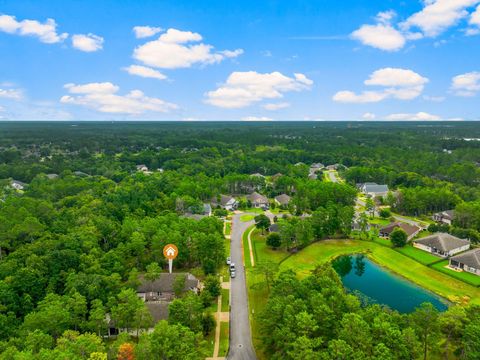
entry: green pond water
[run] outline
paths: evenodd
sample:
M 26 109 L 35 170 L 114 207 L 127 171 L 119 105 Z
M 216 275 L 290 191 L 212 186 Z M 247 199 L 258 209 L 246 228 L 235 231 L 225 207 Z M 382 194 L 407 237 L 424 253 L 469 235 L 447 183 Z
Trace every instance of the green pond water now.
M 345 287 L 349 290 L 356 293 L 360 293 L 360 298 L 370 303 L 377 303 L 386 305 L 391 308 L 403 313 L 413 312 L 422 302 L 430 302 L 440 311 L 446 310 L 448 306 L 445 300 L 426 290 L 386 270 L 362 255 L 351 255 L 337 258 L 332 265 L 340 276 Z

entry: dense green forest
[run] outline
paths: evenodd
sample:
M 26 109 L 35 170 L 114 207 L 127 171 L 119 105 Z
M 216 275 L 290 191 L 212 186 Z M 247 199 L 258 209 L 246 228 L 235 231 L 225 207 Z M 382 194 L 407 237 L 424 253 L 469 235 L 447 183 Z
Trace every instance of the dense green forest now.
M 480 128 L 477 123 L 367 123 L 363 122 L 327 123 L 318 122 L 272 123 L 124 123 L 120 122 L 16 123 L 0 122 L 0 359 L 114 359 L 130 340 L 123 335 L 114 341 L 106 339 L 106 314 L 126 328 L 138 331 L 152 326 L 135 292 L 139 274 L 155 271 L 153 263 L 167 269 L 161 248 L 168 243 L 176 243 L 181 251 L 175 265 L 203 278 L 218 271 L 226 256 L 223 222 L 216 216 L 195 220 L 183 215 L 196 212 L 221 194 L 244 195 L 256 190 L 270 198 L 285 193 L 292 196 L 290 211 L 296 215 L 308 214 L 310 219 L 302 224 L 299 216 L 284 223 L 282 233 L 289 233 L 285 247 L 302 247 L 312 241 L 350 233 L 357 183 L 372 181 L 388 185 L 393 192 L 385 199 L 397 213 L 428 217 L 434 212 L 455 209 L 456 219 L 449 231 L 462 234 L 475 242 L 480 241 Z M 295 280 L 293 274 L 282 274 L 272 290 L 265 333 L 274 334 L 279 323 L 295 327 L 294 336 L 286 330 L 281 339 L 265 340 L 266 350 L 278 359 L 298 358 L 313 359 L 320 350 L 324 359 L 414 359 L 422 353 L 422 345 L 432 341 L 420 324 L 422 316 L 434 316 L 434 336 L 447 336 L 450 342 L 446 353 L 477 359 L 465 353 L 480 354 L 479 344 L 471 339 L 480 336 L 478 309 L 449 317 L 461 317 L 461 329 L 426 307 L 409 317 L 375 307 L 362 307 L 356 298 L 344 293 L 337 278 L 324 269 L 305 281 Z M 211 329 L 211 315 L 206 311 L 216 290 L 213 284 L 197 296 L 186 295 L 172 303 L 170 321 L 158 323 L 152 333 L 141 335 L 136 341 L 135 354 L 138 359 L 197 359 L 205 356 L 197 349 Z M 309 165 L 316 162 L 345 165 L 339 171 L 348 183 L 340 184 L 308 179 Z M 179 354 L 167 354 L 167 343 L 179 343 Z M 293 324 L 285 312 L 301 309 Z M 11 186 L 13 180 L 25 183 L 21 191 Z M 139 164 L 145 164 L 151 172 L 136 171 Z M 370 325 L 369 332 L 364 332 L 366 322 Z M 341 320 L 345 313 L 351 320 Z M 251 176 L 256 172 L 266 177 Z

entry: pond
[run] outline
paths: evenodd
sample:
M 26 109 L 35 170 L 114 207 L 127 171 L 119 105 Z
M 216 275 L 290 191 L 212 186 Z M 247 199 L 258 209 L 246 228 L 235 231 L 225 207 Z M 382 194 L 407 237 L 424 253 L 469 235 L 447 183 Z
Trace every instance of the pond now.
M 413 312 L 422 302 L 431 302 L 438 310 L 443 311 L 447 309 L 446 301 L 432 293 L 390 272 L 371 261 L 363 255 L 352 255 L 337 258 L 332 264 L 335 269 L 340 276 L 345 287 L 349 290 L 359 295 L 361 299 L 369 303 L 377 303 L 386 305 L 393 309 L 403 313 Z

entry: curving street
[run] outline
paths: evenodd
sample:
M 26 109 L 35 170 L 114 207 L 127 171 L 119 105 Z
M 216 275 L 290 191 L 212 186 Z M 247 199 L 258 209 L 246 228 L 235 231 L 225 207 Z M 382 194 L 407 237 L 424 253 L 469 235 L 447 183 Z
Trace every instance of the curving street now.
M 236 360 L 254 360 L 256 357 L 252 342 L 249 314 L 248 297 L 246 283 L 245 271 L 243 259 L 242 240 L 242 236 L 249 226 L 253 225 L 253 221 L 245 222 L 240 221 L 240 215 L 234 215 L 232 221 L 231 244 L 231 258 L 236 267 L 236 277 L 231 279 L 230 302 L 231 306 L 230 311 L 230 347 L 227 359 Z

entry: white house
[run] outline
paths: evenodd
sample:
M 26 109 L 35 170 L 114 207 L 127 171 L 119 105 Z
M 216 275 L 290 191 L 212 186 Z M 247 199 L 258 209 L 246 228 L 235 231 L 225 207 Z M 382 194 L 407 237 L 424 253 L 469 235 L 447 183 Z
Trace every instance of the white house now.
M 24 190 L 24 189 L 27 185 L 27 184 L 20 181 L 14 180 L 12 180 L 10 184 L 12 188 L 14 188 L 16 190 Z
M 357 186 L 359 190 L 363 193 L 372 197 L 384 197 L 388 194 L 389 190 L 389 189 L 387 185 L 381 185 L 374 183 L 370 182 L 366 182 L 368 183 L 358 184 Z
M 219 206 L 224 209 L 229 211 L 233 211 L 234 210 L 238 207 L 238 203 L 236 199 L 231 196 L 225 195 L 220 195 L 220 199 L 214 199 L 212 200 L 212 204 L 215 208 Z
M 470 248 L 470 241 L 465 239 L 461 239 L 447 233 L 438 233 L 413 241 L 413 246 L 420 249 L 435 255 L 446 258 L 467 250 Z

